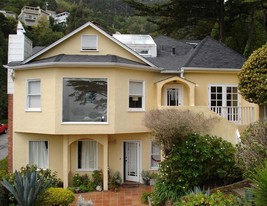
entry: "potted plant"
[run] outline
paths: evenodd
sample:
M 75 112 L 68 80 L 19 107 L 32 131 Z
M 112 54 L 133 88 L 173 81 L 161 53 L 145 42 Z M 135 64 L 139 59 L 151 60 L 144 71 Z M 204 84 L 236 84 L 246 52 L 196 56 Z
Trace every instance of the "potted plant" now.
M 151 173 L 149 171 L 145 170 L 143 170 L 141 174 L 143 181 L 145 185 L 150 185 Z
M 118 171 L 116 171 L 113 176 L 110 183 L 111 183 L 111 188 L 116 192 L 117 192 L 119 187 L 121 183 L 121 179 L 120 175 Z

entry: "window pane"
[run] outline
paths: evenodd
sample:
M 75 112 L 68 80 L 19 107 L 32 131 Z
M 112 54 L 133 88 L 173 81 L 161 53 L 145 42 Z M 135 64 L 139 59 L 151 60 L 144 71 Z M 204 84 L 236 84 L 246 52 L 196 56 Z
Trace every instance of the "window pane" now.
M 28 84 L 28 94 L 40 94 L 40 81 L 29 81 Z
M 64 78 L 63 81 L 63 122 L 107 122 L 107 78 Z
M 33 96 L 29 96 L 29 103 L 28 107 L 31 108 L 40 108 L 40 96 L 39 95 L 35 95 Z
M 129 97 L 129 108 L 142 108 L 142 97 Z
M 82 38 L 82 50 L 97 50 L 97 35 L 83 35 Z
M 150 167 L 152 168 L 159 167 L 159 163 L 161 162 L 161 153 L 160 146 L 155 143 L 156 142 L 151 142 L 151 163 Z
M 94 141 L 79 141 L 78 144 L 78 169 L 83 169 L 92 170 L 97 169 L 97 143 Z
M 31 164 L 35 165 L 39 168 L 48 168 L 48 141 L 30 141 L 29 144 L 29 164 Z
M 132 95 L 143 95 L 143 82 L 130 82 L 129 94 Z

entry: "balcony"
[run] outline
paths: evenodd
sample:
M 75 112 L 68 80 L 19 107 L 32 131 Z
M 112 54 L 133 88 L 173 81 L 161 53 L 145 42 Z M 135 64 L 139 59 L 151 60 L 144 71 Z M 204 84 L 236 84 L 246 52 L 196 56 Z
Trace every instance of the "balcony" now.
M 213 106 L 209 108 L 216 113 L 228 120 L 236 124 L 237 125 L 248 125 L 254 122 L 255 120 L 255 114 L 254 107 L 250 107 L 232 106 L 225 107 L 221 106 Z

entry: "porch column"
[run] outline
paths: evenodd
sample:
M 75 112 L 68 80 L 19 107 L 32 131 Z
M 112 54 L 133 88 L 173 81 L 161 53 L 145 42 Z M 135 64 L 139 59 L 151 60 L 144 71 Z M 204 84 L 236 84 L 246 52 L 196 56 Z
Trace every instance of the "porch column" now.
M 108 191 L 108 135 L 106 135 L 103 140 L 103 189 L 104 191 Z
M 195 106 L 195 85 L 190 85 L 189 88 L 189 105 L 191 106 Z
M 157 87 L 157 91 L 156 89 L 157 95 L 157 97 L 156 95 L 158 110 L 161 106 L 161 92 L 162 84 L 158 84 L 156 85 Z
M 64 188 L 67 188 L 69 185 L 68 181 L 69 179 L 68 175 L 70 170 L 69 157 L 69 141 L 68 137 L 64 136 L 63 137 L 63 184 Z

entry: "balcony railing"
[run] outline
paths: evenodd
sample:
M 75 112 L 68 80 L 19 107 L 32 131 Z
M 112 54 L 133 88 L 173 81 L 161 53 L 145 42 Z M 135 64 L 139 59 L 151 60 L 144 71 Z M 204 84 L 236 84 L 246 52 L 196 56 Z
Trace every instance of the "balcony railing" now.
M 214 112 L 218 114 L 226 119 L 239 125 L 247 125 L 254 122 L 254 107 L 247 107 L 231 106 L 227 107 L 217 106 L 213 106 L 209 108 Z

